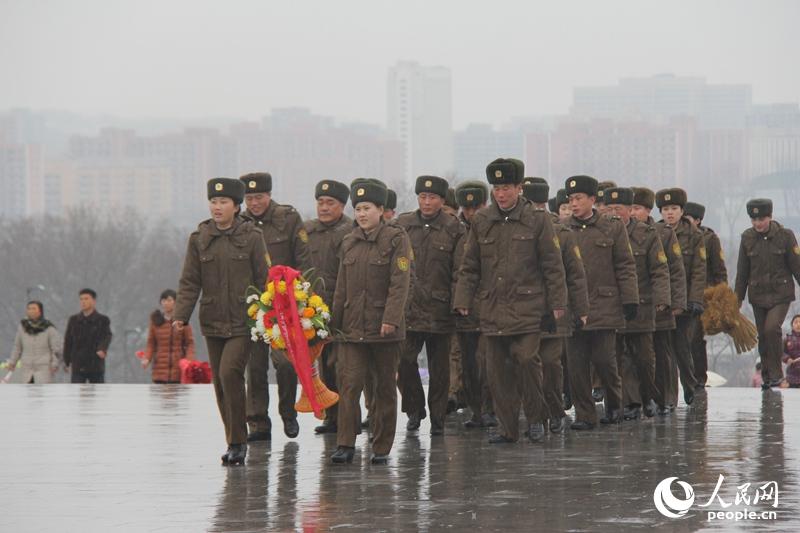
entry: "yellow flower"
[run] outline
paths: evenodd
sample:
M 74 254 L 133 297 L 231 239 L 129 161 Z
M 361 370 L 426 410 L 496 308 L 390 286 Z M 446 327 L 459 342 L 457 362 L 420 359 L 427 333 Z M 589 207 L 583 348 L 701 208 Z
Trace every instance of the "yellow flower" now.
M 294 292 L 294 296 L 297 301 L 303 301 L 307 300 L 308 296 L 306 292 L 301 290 L 295 290 Z
M 282 350 L 286 348 L 285 342 L 282 337 L 281 339 L 280 337 L 274 339 L 271 344 L 272 348 L 280 350 Z
M 283 294 L 285 294 L 287 289 L 287 285 L 285 281 L 281 280 L 278 285 L 277 289 L 278 293 Z
M 321 313 L 329 313 L 329 308 L 327 305 L 323 303 L 320 307 L 319 305 L 318 311 Z
M 261 303 L 267 306 L 271 303 L 273 296 L 273 294 L 269 292 L 264 292 L 263 294 L 262 292 L 260 299 Z
M 314 294 L 309 298 L 308 305 L 311 307 L 316 308 L 321 306 L 324 305 L 324 302 L 320 296 L 316 294 Z
M 271 280 L 267 284 L 266 289 L 269 293 L 270 292 L 274 294 L 275 289 L 274 284 Z
M 259 308 L 258 304 L 254 303 L 248 308 L 248 315 L 251 319 L 255 319 L 257 315 Z

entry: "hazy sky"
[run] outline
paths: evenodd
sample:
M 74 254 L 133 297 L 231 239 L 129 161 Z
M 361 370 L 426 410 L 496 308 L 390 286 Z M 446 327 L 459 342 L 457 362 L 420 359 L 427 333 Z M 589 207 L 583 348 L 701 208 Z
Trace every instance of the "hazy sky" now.
M 274 107 L 303 106 L 325 115 L 384 124 L 387 67 L 404 58 L 452 68 L 454 126 L 459 129 L 469 122 L 501 123 L 516 115 L 566 113 L 576 85 L 614 84 L 620 77 L 665 73 L 704 76 L 712 83 L 752 83 L 755 102 L 800 101 L 800 30 L 800 1 L 546 1 L 338 1 L 72 0 L 0 0 L 0 110 L 16 107 L 113 114 L 133 118 L 228 116 L 257 119 Z

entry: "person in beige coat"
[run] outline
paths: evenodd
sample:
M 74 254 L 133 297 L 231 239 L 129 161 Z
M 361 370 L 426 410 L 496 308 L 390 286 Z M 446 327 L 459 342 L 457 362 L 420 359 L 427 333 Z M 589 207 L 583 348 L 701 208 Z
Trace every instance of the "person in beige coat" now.
M 20 367 L 16 372 L 20 374 L 22 383 L 51 383 L 53 375 L 57 370 L 61 363 L 62 344 L 61 337 L 52 323 L 45 319 L 44 315 L 43 304 L 37 301 L 32 301 L 27 304 L 26 318 L 21 321 L 15 338 L 13 350 L 9 362 L 9 369 L 15 369 L 19 361 Z

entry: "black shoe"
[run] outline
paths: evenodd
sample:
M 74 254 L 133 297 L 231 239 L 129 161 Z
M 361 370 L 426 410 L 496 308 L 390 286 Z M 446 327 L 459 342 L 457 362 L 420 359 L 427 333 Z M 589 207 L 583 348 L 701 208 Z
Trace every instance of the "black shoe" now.
M 407 431 L 415 431 L 419 430 L 421 421 L 421 417 L 417 413 L 413 413 L 408 415 L 408 421 L 406 427 Z
M 651 418 L 656 414 L 656 406 L 654 402 L 655 401 L 650 400 L 648 403 L 643 406 L 643 413 L 646 417 Z
M 481 419 L 473 416 L 474 417 L 468 420 L 463 423 L 464 427 L 468 429 L 480 428 L 484 426 Z
M 248 434 L 247 441 L 248 442 L 271 441 L 271 431 L 256 431 Z
M 291 418 L 289 419 L 283 419 L 284 432 L 288 438 L 294 438 L 298 436 L 299 432 L 299 425 L 296 418 Z
M 333 433 L 333 434 L 337 433 L 337 429 L 338 429 L 336 424 L 330 423 L 330 424 L 326 422 L 318 426 L 314 430 L 316 434 L 329 434 Z
M 695 392 L 703 391 L 706 387 L 707 386 L 703 383 L 697 383 L 694 388 L 695 390 Z
M 488 440 L 488 444 L 498 444 L 515 443 L 512 439 L 499 434 L 495 434 L 490 436 Z
M 456 397 L 452 396 L 450 396 L 447 401 L 446 414 L 450 414 L 458 410 L 458 402 Z
M 544 425 L 541 423 L 530 424 L 527 434 L 528 439 L 532 442 L 541 442 L 544 438 L 544 432 L 545 434 Z
M 688 389 L 684 389 L 684 400 L 687 405 L 691 405 L 693 402 L 695 397 L 693 388 L 686 388 Z
M 782 380 L 769 380 L 771 381 L 766 381 L 762 383 L 761 388 L 762 391 L 766 391 L 769 390 L 774 387 L 779 387 L 781 383 Z
M 481 421 L 484 427 L 498 427 L 498 421 L 493 413 L 486 413 L 481 416 Z
M 628 421 L 633 420 L 639 420 L 641 417 L 641 408 L 638 406 L 631 406 L 623 408 L 623 419 Z
M 371 422 L 371 420 L 369 416 L 368 415 L 361 423 L 361 427 L 364 429 L 369 429 Z
M 444 428 L 443 424 L 437 423 L 436 423 L 432 421 L 431 426 L 431 436 L 443 436 L 444 434 Z
M 603 402 L 604 398 L 604 389 L 600 388 L 595 388 L 593 389 L 592 390 L 592 397 L 595 403 L 598 403 Z
M 669 415 L 671 411 L 669 407 L 670 406 L 659 406 L 656 411 L 658 415 L 663 416 Z
M 243 465 L 245 461 L 247 450 L 247 444 L 233 444 L 229 446 L 227 455 L 228 457 L 228 465 L 232 466 L 237 465 Z
M 371 464 L 376 465 L 384 465 L 388 464 L 388 455 L 386 454 L 373 454 L 370 460 Z
M 229 462 L 229 460 L 230 446 L 226 451 L 221 457 L 221 462 L 222 466 L 228 466 Z
M 601 418 L 600 423 L 605 425 L 614 424 L 619 424 L 622 420 L 619 409 L 612 409 L 607 412 L 605 416 Z
M 339 446 L 331 457 L 332 464 L 348 464 L 353 462 L 354 454 L 354 448 L 352 447 Z
M 551 433 L 561 433 L 564 428 L 564 417 L 555 417 L 550 419 L 549 424 L 549 429 Z
M 583 421 L 575 421 L 570 425 L 570 429 L 578 431 L 587 430 L 592 430 L 596 427 L 594 423 Z

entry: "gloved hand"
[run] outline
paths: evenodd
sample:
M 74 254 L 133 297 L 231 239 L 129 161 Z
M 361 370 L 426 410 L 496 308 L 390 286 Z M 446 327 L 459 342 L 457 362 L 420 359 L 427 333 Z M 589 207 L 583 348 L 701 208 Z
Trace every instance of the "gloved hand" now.
M 702 315 L 704 311 L 704 307 L 702 304 L 695 302 L 688 302 L 688 311 L 692 316 L 696 317 Z
M 634 303 L 630 303 L 628 304 L 623 304 L 623 314 L 626 321 L 630 321 L 636 318 L 638 311 L 639 304 Z
M 548 312 L 543 315 L 541 319 L 540 328 L 543 332 L 550 333 L 555 333 L 557 330 L 557 326 L 555 318 L 551 312 Z

